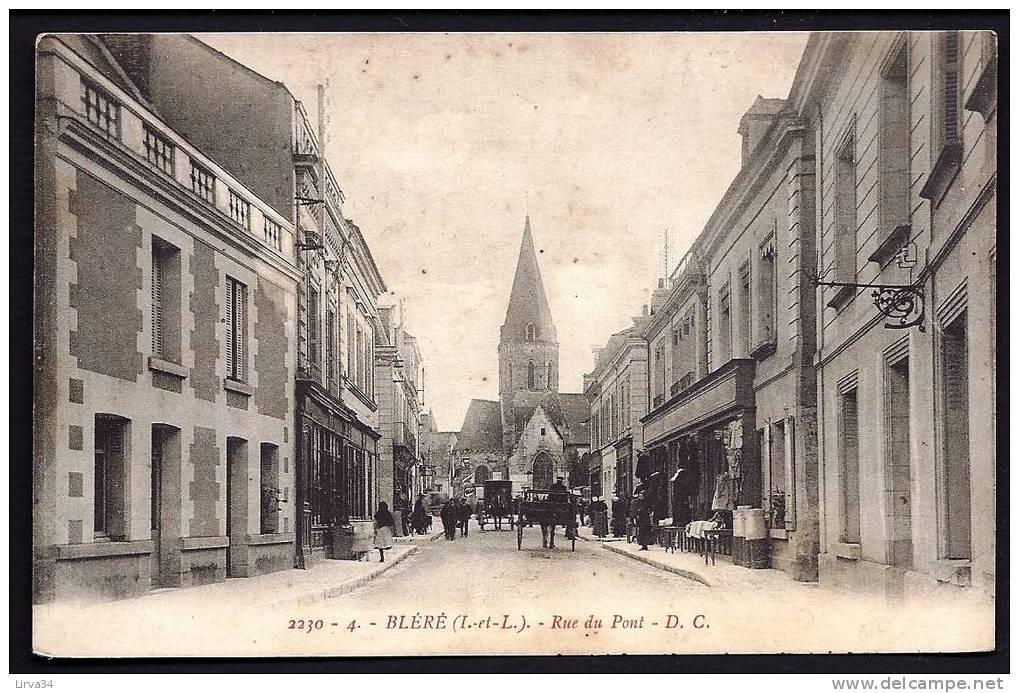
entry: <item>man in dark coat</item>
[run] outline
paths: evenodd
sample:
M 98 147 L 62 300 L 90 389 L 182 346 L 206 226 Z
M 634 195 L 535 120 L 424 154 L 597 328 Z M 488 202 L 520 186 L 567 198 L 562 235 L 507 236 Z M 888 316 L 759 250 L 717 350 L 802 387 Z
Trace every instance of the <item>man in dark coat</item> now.
M 637 543 L 641 546 L 640 550 L 647 550 L 652 537 L 652 523 L 650 510 L 644 497 L 639 497 L 635 499 L 636 506 L 634 511 L 637 528 Z
M 447 500 L 442 507 L 440 513 L 440 517 L 443 527 L 446 539 L 451 541 L 456 539 L 456 522 L 457 518 L 456 511 L 451 500 Z
M 459 536 L 464 537 L 468 535 L 469 527 L 469 521 L 471 514 L 471 508 L 464 499 L 460 499 L 458 506 L 458 514 L 457 518 L 461 534 Z

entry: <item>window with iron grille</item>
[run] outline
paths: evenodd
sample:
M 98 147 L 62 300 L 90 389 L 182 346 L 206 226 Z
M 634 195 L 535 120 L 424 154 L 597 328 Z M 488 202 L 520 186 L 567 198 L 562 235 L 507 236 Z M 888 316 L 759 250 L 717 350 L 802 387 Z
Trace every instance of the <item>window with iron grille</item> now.
M 245 200 L 232 190 L 229 190 L 229 209 L 230 217 L 246 229 L 250 229 L 250 203 Z
M 93 83 L 82 79 L 82 99 L 87 120 L 103 132 L 112 137 L 120 138 L 121 132 L 120 104 L 104 90 Z
M 174 171 L 174 145 L 167 139 L 146 125 L 144 142 L 146 153 L 146 159 L 159 170 L 173 177 Z
M 246 286 L 231 277 L 227 277 L 227 294 L 226 298 L 227 308 L 226 316 L 227 330 L 226 340 L 227 352 L 227 378 L 243 382 L 245 378 L 246 370 L 247 307 Z
M 216 180 L 214 175 L 209 171 L 192 161 L 191 168 L 191 187 L 192 191 L 205 201 L 211 204 L 215 205 L 215 186 Z
M 281 226 L 274 221 L 267 217 L 264 218 L 264 233 L 265 241 L 272 247 L 277 250 L 281 250 Z

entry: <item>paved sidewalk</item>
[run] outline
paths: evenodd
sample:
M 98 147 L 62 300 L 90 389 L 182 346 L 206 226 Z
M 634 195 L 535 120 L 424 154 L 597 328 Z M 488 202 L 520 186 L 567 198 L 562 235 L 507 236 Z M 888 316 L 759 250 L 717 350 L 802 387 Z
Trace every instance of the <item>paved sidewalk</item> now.
M 603 542 L 603 546 L 606 550 L 691 579 L 711 587 L 729 590 L 780 591 L 816 587 L 814 583 L 797 582 L 781 571 L 772 569 L 751 569 L 733 565 L 727 556 L 717 556 L 715 565 L 705 565 L 704 558 L 698 554 L 679 551 L 670 552 L 657 545 L 651 545 L 647 551 L 641 551 L 637 543 L 627 543 L 624 538 L 622 541 Z M 581 527 L 580 538 L 590 541 L 603 541 L 592 535 L 589 527 Z
M 417 535 L 406 535 L 393 538 L 397 545 L 415 545 L 426 544 L 436 540 L 443 536 L 443 532 L 441 528 L 437 530 L 433 530 L 431 534 Z
M 388 551 L 385 562 L 379 562 L 375 552 L 368 554 L 369 560 L 356 561 L 340 560 L 326 560 L 307 570 L 293 569 L 250 578 L 238 578 L 203 586 L 175 589 L 162 589 L 131 599 L 92 603 L 61 602 L 34 607 L 35 620 L 59 619 L 70 610 L 80 619 L 84 614 L 88 618 L 104 619 L 110 613 L 165 613 L 169 610 L 180 609 L 194 613 L 213 614 L 250 608 L 263 609 L 308 604 L 349 592 L 377 577 L 418 551 L 417 545 L 395 547 Z

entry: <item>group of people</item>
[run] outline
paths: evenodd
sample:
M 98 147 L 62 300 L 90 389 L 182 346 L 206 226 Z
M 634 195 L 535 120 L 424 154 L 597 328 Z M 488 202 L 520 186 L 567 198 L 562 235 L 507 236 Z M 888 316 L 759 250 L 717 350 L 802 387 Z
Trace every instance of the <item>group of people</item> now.
M 448 499 L 440 511 L 440 517 L 443 527 L 445 539 L 451 541 L 455 540 L 457 531 L 459 528 L 461 537 L 467 537 L 469 530 L 469 521 L 473 511 L 465 498 Z
M 613 496 L 611 511 L 603 498 L 595 497 L 588 507 L 582 500 L 579 506 L 579 511 L 581 524 L 585 524 L 585 509 L 588 514 L 594 534 L 599 537 L 607 537 L 610 531 L 614 537 L 626 536 L 628 520 L 632 519 L 637 531 L 637 540 L 642 550 L 646 550 L 652 538 L 653 514 L 650 502 L 643 494 L 639 494 L 630 499 Z

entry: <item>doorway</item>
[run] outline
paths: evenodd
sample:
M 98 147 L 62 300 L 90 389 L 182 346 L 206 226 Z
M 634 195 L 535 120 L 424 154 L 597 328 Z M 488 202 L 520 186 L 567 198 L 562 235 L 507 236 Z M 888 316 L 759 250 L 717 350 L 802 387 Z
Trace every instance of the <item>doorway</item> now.
M 179 566 L 180 512 L 180 431 L 175 427 L 162 424 L 153 424 L 151 432 L 150 511 L 150 525 L 153 548 L 151 556 L 151 588 L 180 586 Z
M 228 436 L 227 443 L 226 526 L 227 534 L 229 541 L 226 559 L 226 577 L 246 577 L 246 562 L 242 552 L 245 548 L 244 541 L 248 523 L 248 448 L 246 439 Z
M 532 468 L 532 480 L 533 488 L 538 489 L 547 489 L 551 487 L 553 480 L 554 466 L 551 457 L 547 453 L 543 452 L 538 454 L 534 461 Z

